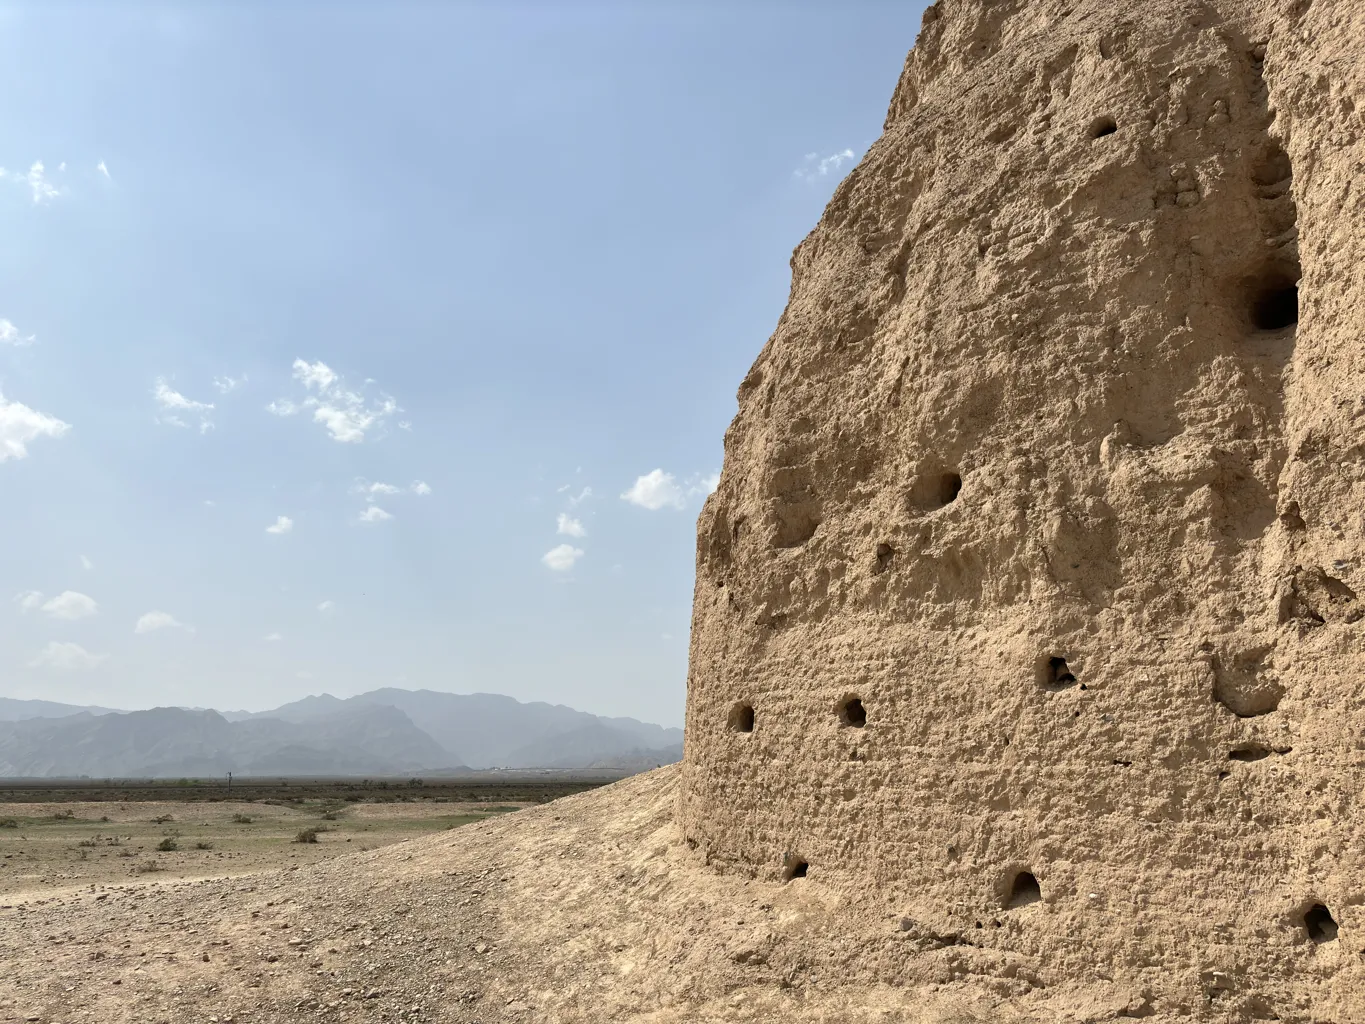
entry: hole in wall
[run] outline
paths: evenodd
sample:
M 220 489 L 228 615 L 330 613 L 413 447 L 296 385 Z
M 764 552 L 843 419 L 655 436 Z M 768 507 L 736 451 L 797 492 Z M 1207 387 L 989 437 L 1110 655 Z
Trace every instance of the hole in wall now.
M 1298 322 L 1299 314 L 1298 283 L 1279 276 L 1266 280 L 1256 289 L 1252 300 L 1251 313 L 1252 322 L 1258 331 L 1277 331 L 1293 326 Z
M 1030 871 L 1021 871 L 1013 877 L 1005 904 L 1005 909 L 1017 909 L 1041 901 L 1042 897 L 1040 886 L 1035 876 Z
M 1093 121 L 1090 125 L 1088 131 L 1088 136 L 1092 141 L 1117 132 L 1117 122 L 1112 116 L 1103 116 Z
M 801 858 L 789 858 L 784 866 L 783 875 L 784 881 L 790 881 L 797 878 L 805 878 L 808 874 L 808 862 Z
M 1077 683 L 1077 678 L 1069 667 L 1065 658 L 1058 656 L 1045 656 L 1040 661 L 1037 672 L 1039 684 L 1052 693 L 1067 689 Z
M 836 710 L 840 725 L 857 728 L 862 728 L 866 725 L 867 719 L 866 710 L 860 698 L 856 696 L 847 696 L 841 700 Z
M 941 508 L 955 501 L 961 491 L 962 481 L 960 474 L 953 472 L 943 474 L 940 478 L 938 489 L 938 502 Z
M 743 701 L 734 705 L 730 712 L 728 719 L 728 726 L 731 731 L 743 733 L 750 733 L 754 732 L 755 714 L 753 706 Z
M 1229 751 L 1228 759 L 1241 762 L 1252 762 L 1264 759 L 1270 755 L 1271 751 L 1268 747 L 1255 743 L 1243 743 Z
M 1338 935 L 1338 925 L 1326 906 L 1320 903 L 1315 903 L 1304 913 L 1304 925 L 1310 939 L 1314 942 L 1320 944 L 1335 941 Z

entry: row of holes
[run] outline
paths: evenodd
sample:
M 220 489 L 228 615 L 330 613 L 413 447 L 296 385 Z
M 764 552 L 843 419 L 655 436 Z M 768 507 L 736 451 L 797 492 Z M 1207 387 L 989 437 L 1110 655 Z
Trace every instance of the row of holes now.
M 1058 691 L 1076 684 L 1078 680 L 1068 667 L 1064 658 L 1052 656 L 1045 659 L 1040 670 L 1040 682 L 1046 689 Z M 835 708 L 836 717 L 842 726 L 861 728 L 867 724 L 867 711 L 860 698 L 854 694 L 841 699 Z M 732 707 L 728 717 L 728 726 L 733 732 L 752 733 L 755 727 L 756 716 L 753 705 L 747 702 L 738 702 Z
M 1339 926 L 1326 906 L 1320 903 L 1314 903 L 1304 913 L 1302 921 L 1309 938 L 1315 943 L 1321 944 L 1333 941 L 1338 937 Z M 1042 901 L 1041 887 L 1035 875 L 1029 871 L 1020 871 L 1013 877 L 1002 906 L 1007 910 L 1017 909 Z M 783 876 L 786 881 L 808 876 L 809 862 L 803 859 L 797 858 L 789 860 L 784 869 Z

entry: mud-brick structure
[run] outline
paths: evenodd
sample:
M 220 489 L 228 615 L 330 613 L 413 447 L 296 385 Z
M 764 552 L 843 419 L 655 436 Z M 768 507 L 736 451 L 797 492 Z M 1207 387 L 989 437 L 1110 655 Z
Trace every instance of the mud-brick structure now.
M 1141 974 L 1159 991 L 1182 987 L 1242 1020 L 1306 1010 L 1261 1004 L 1255 988 L 1290 979 L 1340 993 L 1365 992 L 1365 9 L 1362 0 L 1149 0 L 944 0 L 930 7 L 891 102 L 883 132 L 793 255 L 790 304 L 740 388 L 720 485 L 700 516 L 681 815 L 682 836 L 714 870 L 823 883 L 975 942 L 1066 970 Z

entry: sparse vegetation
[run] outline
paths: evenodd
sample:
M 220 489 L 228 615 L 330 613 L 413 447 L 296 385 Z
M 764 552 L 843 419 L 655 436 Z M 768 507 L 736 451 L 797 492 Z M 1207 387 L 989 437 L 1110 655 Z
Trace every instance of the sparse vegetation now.
M 194 845 L 195 850 L 213 850 L 213 844 L 207 841 L 199 840 Z
M 172 852 L 178 850 L 178 843 L 175 837 L 167 836 L 161 840 L 156 849 L 161 852 Z
M 19 826 L 18 821 L 14 818 L 10 817 L 6 818 L 0 819 L 0 828 L 17 829 Z
M 292 842 L 299 844 L 316 844 L 318 841 L 318 836 L 321 830 L 317 828 L 307 828 L 297 833 Z
M 165 870 L 159 861 L 153 858 L 144 861 L 135 866 L 133 870 L 138 874 L 144 874 L 158 872 Z
M 253 820 L 250 816 L 242 813 L 235 813 L 232 817 L 232 822 L 236 824 L 251 824 Z
M 151 819 L 154 824 L 164 824 L 175 820 L 173 815 L 166 813 L 168 814 L 159 815 Z

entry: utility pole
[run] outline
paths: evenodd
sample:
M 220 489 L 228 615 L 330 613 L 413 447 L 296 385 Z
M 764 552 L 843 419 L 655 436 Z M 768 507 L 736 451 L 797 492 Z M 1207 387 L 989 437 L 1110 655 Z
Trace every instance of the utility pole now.
M 230 770 L 227 774 L 227 790 L 230 795 L 233 774 Z

